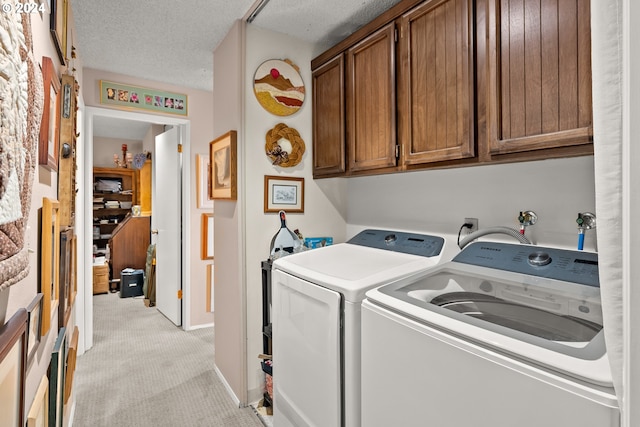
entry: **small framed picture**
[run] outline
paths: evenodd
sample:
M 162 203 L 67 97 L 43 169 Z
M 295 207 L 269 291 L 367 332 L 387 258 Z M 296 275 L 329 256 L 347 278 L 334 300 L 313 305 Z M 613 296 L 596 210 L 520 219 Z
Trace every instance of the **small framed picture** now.
M 26 376 L 26 334 L 27 314 L 25 309 L 21 308 L 12 316 L 8 322 L 0 327 L 0 414 L 0 424 L 4 426 L 24 426 L 24 396 Z
M 210 193 L 209 198 L 215 200 L 220 199 L 233 200 L 237 200 L 237 132 L 232 130 L 210 142 L 209 145 L 209 167 L 211 170 L 209 174 L 210 183 L 209 188 Z
M 211 169 L 209 163 L 209 157 L 205 154 L 196 154 L 196 178 L 197 208 L 202 209 L 213 209 L 213 200 L 210 196 L 212 191 L 209 187 L 211 183 Z
M 283 209 L 288 213 L 304 213 L 304 178 L 277 176 L 265 176 L 264 181 L 264 213 L 276 213 Z
M 52 352 L 49 368 L 49 421 L 48 423 L 49 427 L 62 427 L 63 423 L 63 419 L 64 401 L 63 402 L 65 383 L 65 372 L 67 344 L 66 337 L 66 327 L 61 327 Z
M 212 213 L 202 213 L 202 224 L 201 247 L 201 259 L 206 260 L 214 259 L 214 217 Z
M 49 413 L 48 410 L 48 379 L 46 375 L 42 377 L 33 402 L 27 416 L 27 427 L 47 426 Z
M 38 293 L 27 308 L 27 313 L 28 317 L 27 322 L 27 365 L 31 364 L 35 355 L 41 339 L 41 332 L 43 295 L 42 293 Z

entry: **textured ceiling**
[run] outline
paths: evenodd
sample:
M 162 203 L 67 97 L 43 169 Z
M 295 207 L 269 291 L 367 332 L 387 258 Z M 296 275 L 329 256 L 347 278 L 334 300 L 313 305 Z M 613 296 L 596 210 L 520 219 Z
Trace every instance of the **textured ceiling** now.
M 71 5 L 75 19 L 77 47 L 85 67 L 134 76 L 156 81 L 211 91 L 213 84 L 213 50 L 223 39 L 235 21 L 244 18 L 260 1 L 246 0 L 71 0 Z M 256 26 L 294 36 L 303 40 L 328 46 L 335 44 L 401 0 L 270 0 L 253 21 Z

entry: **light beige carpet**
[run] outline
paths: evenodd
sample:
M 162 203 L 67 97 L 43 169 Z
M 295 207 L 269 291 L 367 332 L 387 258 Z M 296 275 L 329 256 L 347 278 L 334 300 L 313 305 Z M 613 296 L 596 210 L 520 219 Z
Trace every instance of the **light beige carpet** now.
M 77 359 L 76 375 L 74 388 L 77 402 L 73 425 L 79 427 L 116 427 L 121 426 L 152 427 L 198 427 L 221 426 L 262 427 L 263 425 L 251 407 L 238 408 L 233 402 L 214 370 L 214 330 L 209 328 L 186 332 L 176 327 L 154 308 L 146 308 L 141 298 L 119 298 L 118 293 L 94 296 L 94 347 Z

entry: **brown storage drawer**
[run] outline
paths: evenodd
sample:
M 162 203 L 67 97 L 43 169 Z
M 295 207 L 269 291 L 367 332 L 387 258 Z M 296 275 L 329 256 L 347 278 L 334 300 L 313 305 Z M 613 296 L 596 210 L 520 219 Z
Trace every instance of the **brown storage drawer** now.
M 109 268 L 108 263 L 104 265 L 93 265 L 93 294 L 109 293 Z

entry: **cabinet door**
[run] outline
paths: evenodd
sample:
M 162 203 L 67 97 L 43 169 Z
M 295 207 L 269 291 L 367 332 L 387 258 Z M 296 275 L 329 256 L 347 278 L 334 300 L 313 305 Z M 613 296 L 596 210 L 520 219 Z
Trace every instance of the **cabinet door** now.
M 341 54 L 312 72 L 313 85 L 313 174 L 315 178 L 323 176 L 340 174 L 345 172 L 345 135 L 344 94 L 344 56 Z
M 399 73 L 400 82 L 399 91 L 400 142 L 403 146 L 402 162 L 406 165 L 474 157 L 473 59 L 472 0 L 430 0 L 403 15 L 401 19 L 400 36 L 401 65 Z
M 347 108 L 348 162 L 350 171 L 364 170 L 396 166 L 396 107 L 395 72 L 395 25 L 391 23 L 347 50 Z
M 487 63 L 489 76 L 488 87 L 488 122 L 490 149 L 491 154 L 500 154 L 591 143 L 592 137 L 592 117 L 590 35 L 590 5 L 588 0 L 490 0 L 488 13 L 489 59 Z

